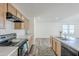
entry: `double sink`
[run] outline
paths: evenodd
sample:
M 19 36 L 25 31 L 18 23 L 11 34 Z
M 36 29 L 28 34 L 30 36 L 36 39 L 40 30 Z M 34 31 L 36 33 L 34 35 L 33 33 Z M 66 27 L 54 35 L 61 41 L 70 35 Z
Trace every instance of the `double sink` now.
M 56 37 L 58 38 L 65 41 L 75 40 L 77 38 L 71 37 L 65 37 L 67 38 L 61 37 Z
M 56 37 L 59 38 L 62 40 L 70 40 L 68 38 L 60 37 Z

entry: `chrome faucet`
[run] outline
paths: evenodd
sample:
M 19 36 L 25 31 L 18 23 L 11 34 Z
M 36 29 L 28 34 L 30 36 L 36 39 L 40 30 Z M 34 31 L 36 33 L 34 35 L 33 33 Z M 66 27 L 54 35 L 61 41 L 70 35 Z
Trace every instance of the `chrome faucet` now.
M 64 33 L 64 38 L 67 39 L 67 35 L 68 34 Z
M 60 31 L 60 37 L 62 37 L 62 31 Z

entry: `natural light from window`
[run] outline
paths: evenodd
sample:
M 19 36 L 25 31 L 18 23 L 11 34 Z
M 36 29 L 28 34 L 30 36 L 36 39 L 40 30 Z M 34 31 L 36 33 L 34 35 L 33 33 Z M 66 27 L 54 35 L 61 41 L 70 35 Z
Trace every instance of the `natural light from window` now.
M 63 36 L 67 36 L 68 37 L 74 34 L 74 25 L 72 25 L 66 24 L 68 25 L 63 25 Z

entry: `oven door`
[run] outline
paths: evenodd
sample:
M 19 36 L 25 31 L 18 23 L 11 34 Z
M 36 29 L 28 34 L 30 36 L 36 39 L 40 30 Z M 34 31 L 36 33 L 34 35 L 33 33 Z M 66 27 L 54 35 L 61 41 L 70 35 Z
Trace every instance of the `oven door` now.
M 22 54 L 23 56 L 27 54 L 28 50 L 28 46 L 27 43 L 24 43 L 23 45 Z
M 19 47 L 18 52 L 18 56 L 21 56 L 28 55 L 28 45 L 26 41 Z

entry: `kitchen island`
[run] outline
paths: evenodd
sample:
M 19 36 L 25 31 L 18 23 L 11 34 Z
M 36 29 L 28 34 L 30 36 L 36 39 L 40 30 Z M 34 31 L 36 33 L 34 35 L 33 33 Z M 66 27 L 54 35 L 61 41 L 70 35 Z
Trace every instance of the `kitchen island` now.
M 73 37 L 69 37 L 65 39 L 64 39 L 60 37 L 52 37 L 52 47 L 54 51 L 56 54 L 56 55 L 61 56 L 78 56 L 79 54 L 79 39 Z
M 73 38 L 75 37 L 70 37 L 65 40 L 59 37 L 55 37 L 59 39 L 56 40 L 58 40 L 64 44 L 68 46 L 69 46 L 77 51 L 79 51 L 79 39 Z

